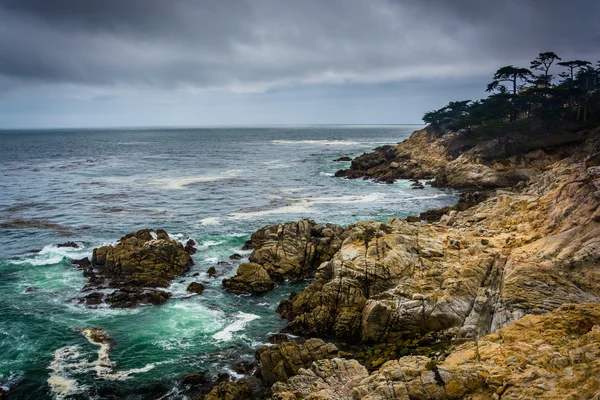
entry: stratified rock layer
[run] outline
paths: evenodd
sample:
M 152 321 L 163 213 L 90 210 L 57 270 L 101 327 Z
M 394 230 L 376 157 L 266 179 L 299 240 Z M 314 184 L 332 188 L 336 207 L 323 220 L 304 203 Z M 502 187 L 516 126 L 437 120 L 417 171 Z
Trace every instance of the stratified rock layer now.
M 322 262 L 330 259 L 340 248 L 343 238 L 344 229 L 336 225 L 330 224 L 322 226 L 309 219 L 303 219 L 297 222 L 290 222 L 280 225 L 265 226 L 254 233 L 246 247 L 254 249 L 249 257 L 249 263 L 240 264 L 236 276 L 222 280 L 225 288 L 235 293 L 250 293 L 257 294 L 266 292 L 272 289 L 277 281 L 298 281 L 309 277 Z
M 466 399 L 477 400 L 500 399 L 506 400 L 529 399 L 600 399 L 600 304 L 565 304 L 551 313 L 539 316 L 529 315 L 505 328 L 478 341 L 466 343 L 460 346 L 443 362 L 437 362 L 429 358 L 420 356 L 409 356 L 387 362 L 377 371 L 368 376 L 366 369 L 353 360 L 336 359 L 318 361 L 308 369 L 301 369 L 297 375 L 272 387 L 274 400 L 318 399 L 339 400 L 411 400 Z

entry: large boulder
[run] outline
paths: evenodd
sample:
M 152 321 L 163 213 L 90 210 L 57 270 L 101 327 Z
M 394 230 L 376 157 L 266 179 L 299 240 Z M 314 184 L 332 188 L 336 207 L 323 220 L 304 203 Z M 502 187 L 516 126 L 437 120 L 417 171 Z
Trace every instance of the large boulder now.
M 275 284 L 264 267 L 259 264 L 250 262 L 241 264 L 238 268 L 235 276 L 231 278 L 227 278 L 223 280 L 223 286 L 229 291 L 235 294 L 243 294 L 247 293 L 252 294 L 261 294 L 269 291 L 274 288 Z
M 94 249 L 91 265 L 83 272 L 90 280 L 89 290 L 95 287 L 105 287 L 118 289 L 118 291 L 106 297 L 106 301 L 117 307 L 129 307 L 144 303 L 161 304 L 169 297 L 170 293 L 154 289 L 167 287 L 174 278 L 188 271 L 193 264 L 192 259 L 182 244 L 169 238 L 168 234 L 163 230 L 155 230 L 145 229 L 126 235 L 114 244 L 104 246 Z
M 260 365 L 261 376 L 265 382 L 269 386 L 278 381 L 284 381 L 296 374 L 302 368 L 310 368 L 313 362 L 323 359 L 328 359 L 337 357 L 339 353 L 337 347 L 330 343 L 325 343 L 322 339 L 312 338 L 301 344 L 300 343 L 288 341 L 274 346 L 265 346 L 258 350 L 256 355 Z
M 223 281 L 224 286 L 229 290 L 235 293 L 263 293 L 270 290 L 274 287 L 274 282 L 283 281 L 299 281 L 311 276 L 321 263 L 330 259 L 340 248 L 344 235 L 344 229 L 334 224 L 320 225 L 309 219 L 302 219 L 297 222 L 290 222 L 280 225 L 266 226 L 253 233 L 245 247 L 254 249 L 249 257 L 249 263 L 240 264 L 236 276 Z

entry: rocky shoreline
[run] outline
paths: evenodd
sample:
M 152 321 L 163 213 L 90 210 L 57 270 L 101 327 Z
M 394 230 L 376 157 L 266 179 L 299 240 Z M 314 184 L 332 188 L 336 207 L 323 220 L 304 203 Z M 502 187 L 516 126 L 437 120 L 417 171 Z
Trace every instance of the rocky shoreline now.
M 243 367 L 245 378 L 237 380 L 226 377 L 214 383 L 199 373 L 183 377 L 182 386 L 193 399 L 232 399 L 269 398 L 281 400 L 304 399 L 499 399 L 536 398 L 600 399 L 600 190 L 600 129 L 583 133 L 571 144 L 555 148 L 541 147 L 504 159 L 489 160 L 489 149 L 498 143 L 483 142 L 463 152 L 455 151 L 455 134 L 442 135 L 425 128 L 396 146 L 384 146 L 354 159 L 349 169 L 338 171 L 337 177 L 369 179 L 389 184 L 398 179 L 428 180 L 433 185 L 465 190 L 457 205 L 405 218 L 393 218 L 385 222 L 361 221 L 349 226 L 321 225 L 308 219 L 260 228 L 244 246 L 253 252 L 232 278 L 223 279 L 223 288 L 234 294 L 258 295 L 270 291 L 280 282 L 308 282 L 305 289 L 281 301 L 277 310 L 289 325 L 271 339 L 272 345 L 257 350 L 255 365 Z M 126 235 L 114 244 L 94 249 L 93 258 L 75 261 L 89 280 L 83 302 L 92 306 L 105 302 L 112 307 L 133 307 L 143 304 L 163 304 L 171 295 L 163 289 L 192 266 L 193 241 L 184 245 L 170 238 L 165 231 L 148 229 Z M 201 282 L 187 290 L 202 294 Z
M 298 344 L 281 343 L 273 348 L 279 364 L 257 357 L 260 372 L 251 378 L 268 390 L 253 395 L 281 399 L 386 399 L 593 398 L 600 396 L 598 352 L 600 336 L 600 245 L 600 175 L 597 128 L 576 145 L 546 150 L 539 148 L 503 162 L 487 162 L 476 156 L 478 149 L 452 157 L 444 140 L 427 130 L 419 131 L 396 147 L 383 147 L 355 159 L 348 170 L 338 172 L 337 176 L 372 179 L 388 183 L 396 179 L 431 179 L 435 185 L 482 191 L 467 193 L 455 207 L 427 212 L 418 217 L 390 219 L 387 223 L 363 221 L 347 227 L 327 227 L 326 242 L 318 235 L 324 228 L 309 220 L 263 228 L 252 239 L 251 269 L 261 272 L 250 274 L 243 264 L 234 280 L 243 281 L 248 293 L 265 278 L 273 282 L 313 277 L 306 289 L 281 302 L 278 311 L 290 322 L 283 332 L 334 341 L 345 355 L 317 361 L 297 350 Z M 290 364 L 281 346 L 291 346 L 299 359 L 306 360 L 304 367 L 286 374 L 275 374 L 269 367 Z M 326 244 L 322 251 L 314 251 L 315 242 Z

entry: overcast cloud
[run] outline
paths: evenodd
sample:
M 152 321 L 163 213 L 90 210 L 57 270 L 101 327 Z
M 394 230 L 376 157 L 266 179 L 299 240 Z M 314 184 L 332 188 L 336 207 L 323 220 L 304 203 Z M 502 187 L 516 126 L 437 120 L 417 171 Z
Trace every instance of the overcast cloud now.
M 482 98 L 485 84 L 498 66 L 510 64 L 526 65 L 540 51 L 554 51 L 565 59 L 600 60 L 600 0 L 503 0 L 194 0 L 0 0 L 0 127 L 257 124 L 282 123 L 418 123 L 423 113 L 452 99 Z

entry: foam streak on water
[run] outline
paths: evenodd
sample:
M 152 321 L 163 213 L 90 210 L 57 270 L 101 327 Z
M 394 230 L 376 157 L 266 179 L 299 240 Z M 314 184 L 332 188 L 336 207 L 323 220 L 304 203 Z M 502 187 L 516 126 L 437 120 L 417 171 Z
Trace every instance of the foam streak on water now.
M 311 126 L 303 127 L 54 131 L 0 132 L 0 192 L 0 224 L 0 240 L 0 386 L 11 388 L 18 399 L 77 398 L 103 398 L 102 393 L 112 393 L 113 399 L 140 392 L 153 385 L 162 385 L 165 391 L 147 396 L 156 399 L 173 390 L 177 392 L 182 374 L 203 371 L 213 375 L 231 368 L 232 362 L 253 360 L 255 348 L 265 343 L 268 336 L 286 325 L 275 311 L 279 301 L 303 286 L 283 284 L 264 296 L 234 296 L 222 290 L 221 279 L 233 275 L 240 262 L 229 258 L 232 253 L 249 254 L 240 250 L 250 234 L 262 226 L 309 217 L 320 223 L 350 224 L 365 218 L 383 221 L 454 203 L 454 193 L 427 187 L 423 190 L 412 190 L 408 181 L 385 186 L 368 181 L 332 178 L 333 174 L 350 163 L 332 161 L 344 156 L 354 157 L 382 144 L 394 144 L 406 138 L 415 127 L 399 126 Z M 194 267 L 184 276 L 172 282 L 168 290 L 174 294 L 165 305 L 122 310 L 107 307 L 87 308 L 79 302 L 86 280 L 70 261 L 92 256 L 92 249 L 102 244 L 116 244 L 120 237 L 140 228 L 165 229 L 175 240 L 185 243 L 189 237 L 197 241 Z M 102 327 L 114 341 L 112 350 L 90 341 L 76 329 Z M 201 282 L 207 287 L 203 295 L 191 295 L 186 289 L 191 282 Z M 213 265 L 219 276 L 211 279 L 206 272 Z M 80 248 L 56 246 L 66 242 L 76 242 Z

